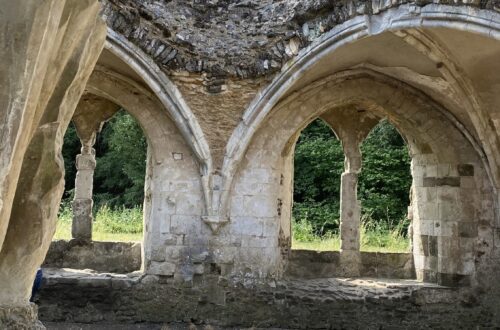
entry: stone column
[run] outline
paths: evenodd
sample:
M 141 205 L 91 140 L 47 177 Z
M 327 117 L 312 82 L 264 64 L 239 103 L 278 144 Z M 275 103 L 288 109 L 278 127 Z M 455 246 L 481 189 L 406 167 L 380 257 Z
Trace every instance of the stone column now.
M 361 205 L 357 198 L 357 191 L 358 175 L 361 169 L 361 154 L 358 140 L 346 138 L 342 141 L 345 155 L 345 170 L 341 177 L 340 216 L 341 256 L 341 264 L 343 272 L 345 276 L 359 276 L 360 254 L 360 227 Z
M 79 102 L 72 119 L 76 129 L 76 132 L 82 144 L 81 153 L 76 158 L 76 164 L 77 172 L 75 182 L 75 194 L 73 204 L 72 202 L 73 210 L 72 237 L 79 240 L 90 241 L 92 238 L 92 227 L 93 187 L 93 177 L 96 164 L 94 146 L 97 134 L 100 132 L 105 122 L 111 118 L 121 107 L 112 102 L 100 97 L 90 94 L 84 94 Z
M 42 329 L 43 325 L 37 320 L 37 306 L 29 302 L 36 271 L 43 262 L 55 231 L 59 206 L 64 189 L 64 169 L 60 154 L 64 135 L 74 111 L 103 47 L 106 36 L 106 27 L 99 17 L 100 6 L 97 0 L 2 1 L 0 13 L 0 28 L 3 32 L 0 42 L 0 115 L 2 119 L 0 126 L 1 143 L 0 152 L 0 248 L 0 329 Z
M 81 154 L 77 155 L 76 160 L 76 164 L 77 172 L 75 182 L 75 194 L 72 206 L 73 211 L 72 234 L 72 238 L 87 241 L 92 241 L 92 224 L 93 218 L 92 214 L 93 200 L 93 182 L 94 170 L 96 165 L 95 154 L 95 150 L 92 148 L 95 138 L 90 141 L 82 141 L 82 145 Z

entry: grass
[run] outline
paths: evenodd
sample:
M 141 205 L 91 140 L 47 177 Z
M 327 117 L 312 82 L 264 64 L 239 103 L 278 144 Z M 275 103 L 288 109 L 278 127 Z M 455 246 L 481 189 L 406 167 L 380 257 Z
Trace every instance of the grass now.
M 143 235 L 143 227 L 142 212 L 141 208 L 113 210 L 105 206 L 99 209 L 94 216 L 93 231 L 93 240 L 98 241 L 142 241 Z M 372 252 L 409 252 L 409 239 L 403 233 L 404 222 L 399 222 L 396 226 L 386 225 L 382 222 L 377 222 L 366 216 L 362 221 L 361 232 L 361 251 Z M 338 233 L 329 232 L 321 237 L 315 234 L 311 223 L 304 220 L 300 221 L 293 220 L 293 230 L 292 249 L 299 249 L 325 251 L 335 251 L 340 249 L 340 237 Z M 54 239 L 71 239 L 72 212 L 69 206 L 63 206 L 60 212 Z
M 405 224 L 403 221 L 394 226 L 390 226 L 384 225 L 380 222 L 376 222 L 369 218 L 362 221 L 360 236 L 361 240 L 360 251 L 371 252 L 409 252 L 410 246 L 409 238 L 404 235 L 402 229 Z M 312 225 L 303 220 L 301 221 L 293 221 L 292 225 L 293 229 L 292 249 L 298 249 L 322 251 L 336 251 L 340 250 L 340 235 L 335 232 L 328 232 L 326 235 L 320 236 L 315 235 Z
M 102 206 L 94 216 L 92 239 L 95 241 L 142 241 L 143 235 L 143 228 L 142 211 L 140 208 L 128 209 L 123 209 L 113 210 L 106 206 Z M 66 240 L 71 239 L 71 232 L 72 214 L 71 209 L 67 206 L 63 206 L 60 211 L 58 221 L 56 228 L 56 232 L 53 239 L 55 240 L 62 239 Z

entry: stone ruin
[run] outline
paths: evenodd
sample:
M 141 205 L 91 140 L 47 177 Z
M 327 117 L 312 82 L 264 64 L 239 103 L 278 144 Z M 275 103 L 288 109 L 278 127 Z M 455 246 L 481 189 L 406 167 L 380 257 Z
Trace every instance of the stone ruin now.
M 119 0 L 2 0 L 0 10 L 0 163 L 0 329 L 44 329 L 42 322 L 120 323 L 149 323 L 190 322 L 223 327 L 344 328 L 491 328 L 500 327 L 500 196 L 500 2 L 496 0 L 417 1 L 351 0 L 195 0 L 191 1 Z M 93 145 L 103 122 L 122 107 L 138 120 L 148 140 L 144 211 L 143 243 L 92 242 L 92 185 L 95 156 Z M 360 145 L 371 129 L 383 118 L 389 119 L 404 137 L 411 153 L 411 202 L 408 213 L 412 221 L 412 252 L 407 254 L 360 253 L 360 204 L 356 195 L 357 179 L 362 170 Z M 318 117 L 328 123 L 342 142 L 346 160 L 341 182 L 341 251 L 324 253 L 291 250 L 291 218 L 294 146 L 301 130 Z M 61 154 L 64 133 L 72 119 L 83 147 L 78 157 L 72 240 L 51 243 L 63 189 L 64 171 Z M 47 269 L 38 306 L 28 302 L 36 270 L 43 263 Z

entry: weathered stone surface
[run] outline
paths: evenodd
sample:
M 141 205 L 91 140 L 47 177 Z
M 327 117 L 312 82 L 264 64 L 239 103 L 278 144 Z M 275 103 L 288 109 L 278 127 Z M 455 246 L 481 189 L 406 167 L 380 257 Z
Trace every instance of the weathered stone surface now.
M 120 106 L 136 117 L 149 139 L 144 208 L 143 273 L 125 275 L 64 273 L 47 277 L 42 304 L 49 319 L 87 322 L 190 321 L 239 326 L 333 328 L 403 328 L 496 327 L 500 324 L 498 275 L 499 259 L 500 116 L 499 112 L 500 18 L 498 1 L 456 1 L 453 5 L 424 1 L 201 1 L 103 0 L 103 15 L 110 26 L 108 43 L 86 87 L 86 111 L 79 130 L 84 148 L 79 166 L 89 174 L 77 196 L 82 197 L 86 224 L 90 224 L 92 143 L 101 122 Z M 95 23 L 97 8 L 91 0 L 59 2 L 49 1 L 2 5 L 0 65 L 1 152 L 0 163 L 0 307 L 25 307 L 33 276 L 50 243 L 61 190 L 62 166 L 58 158 L 62 136 L 100 50 L 102 31 Z M 412 160 L 411 218 L 412 256 L 359 253 L 359 205 L 356 195 L 356 178 L 362 171 L 359 144 L 379 118 L 388 118 L 406 139 Z M 293 148 L 301 130 L 318 116 L 329 123 L 342 141 L 346 158 L 342 202 L 342 251 L 319 260 L 297 257 L 291 249 L 291 219 L 293 200 Z M 297 277 L 339 271 L 339 275 L 406 276 L 414 271 L 418 280 L 453 287 L 449 289 L 419 283 L 401 287 L 359 280 L 282 280 L 294 262 Z M 82 252 L 86 263 L 105 268 L 93 253 L 104 253 L 100 248 L 85 250 L 75 246 L 55 263 L 74 264 Z M 82 235 L 89 240 L 89 226 Z
M 17 330 L 44 330 L 45 326 L 38 319 L 38 308 L 36 304 L 31 303 L 27 306 L 17 307 L 0 307 L 0 326 L 2 329 Z
M 279 71 L 283 65 L 303 48 L 336 26 L 358 15 L 375 14 L 401 4 L 411 3 L 417 6 L 423 6 L 432 2 L 424 1 L 409 1 L 405 0 L 380 2 L 376 1 L 370 2 L 346 0 L 334 2 L 322 0 L 303 0 L 257 1 L 253 0 L 221 1 L 204 0 L 188 2 L 177 0 L 161 3 L 151 0 L 145 0 L 138 3 L 131 0 L 101 0 L 104 6 L 103 15 L 111 28 L 125 36 L 142 49 L 159 64 L 167 70 L 176 70 L 208 73 L 207 80 L 208 90 L 215 92 L 221 91 L 219 80 L 223 80 L 228 76 L 236 76 L 244 78 L 266 75 Z M 457 2 L 489 8 L 495 7 L 496 0 L 487 2 L 470 2 L 466 0 Z
M 228 75 L 243 77 L 262 75 L 279 70 L 285 61 L 295 55 L 303 42 L 300 33 L 300 25 L 294 21 L 294 4 L 284 1 L 239 1 L 235 2 L 225 1 L 198 1 L 192 2 L 174 1 L 162 3 L 151 1 L 143 1 L 139 4 L 127 0 L 123 1 L 103 1 L 104 13 L 108 23 L 113 29 L 131 39 L 160 64 L 169 69 L 180 69 L 192 72 L 208 72 L 208 90 L 216 92 L 221 90 L 218 80 L 223 79 Z
M 233 78 L 221 79 L 220 91 L 216 94 L 207 90 L 210 86 L 204 74 L 182 72 L 172 75 L 172 79 L 176 84 L 188 104 L 197 117 L 210 145 L 213 161 L 215 166 L 219 171 L 223 162 L 225 147 L 228 140 L 237 125 L 240 121 L 246 107 L 255 97 L 258 92 L 268 81 L 261 79 L 249 80 Z
M 84 94 L 79 102 L 72 119 L 74 124 L 79 138 L 91 146 L 94 144 L 96 135 L 101 129 L 104 123 L 112 117 L 120 108 L 118 105 L 104 98 L 91 94 L 87 93 Z
M 305 279 L 317 278 L 340 277 L 353 274 L 348 274 L 345 270 L 345 262 L 351 269 L 355 267 L 358 273 L 357 276 L 379 278 L 388 278 L 411 279 L 415 278 L 411 253 L 388 253 L 366 252 L 360 252 L 358 261 L 361 264 L 355 265 L 356 260 L 352 258 L 341 259 L 341 252 L 325 252 L 301 250 L 292 250 L 288 259 L 285 271 L 285 276 L 290 276 L 294 278 Z
M 81 199 L 76 199 L 71 203 L 72 213 L 73 213 L 71 235 L 72 233 L 72 238 L 82 240 L 90 241 L 92 237 L 92 226 L 93 218 L 92 214 L 93 200 L 90 198 L 85 199 L 79 198 Z
M 137 242 L 104 242 L 94 241 L 90 242 L 75 240 L 66 241 L 62 240 L 52 241 L 42 267 L 57 268 L 90 269 L 97 271 L 119 273 L 127 273 L 140 270 L 141 266 L 141 244 Z
M 259 282 L 239 281 L 220 281 L 218 276 L 205 276 L 201 282 L 196 279 L 189 285 L 182 285 L 157 277 L 120 276 L 87 272 L 53 272 L 47 271 L 40 299 L 40 316 L 43 321 L 102 322 L 113 322 L 122 323 L 138 320 L 161 323 L 166 322 L 193 322 L 200 325 L 207 324 L 214 326 L 242 328 L 256 326 L 264 328 L 337 328 L 348 329 L 371 328 L 411 328 L 428 327 L 445 328 L 459 319 L 462 327 L 491 326 L 493 318 L 493 306 L 489 308 L 472 303 L 466 289 L 462 292 L 408 280 L 334 279 L 263 281 Z M 116 282 L 124 285 L 115 286 Z
M 2 316 L 2 323 L 14 329 L 37 328 L 36 313 L 28 303 L 36 270 L 43 261 L 55 229 L 55 221 L 63 187 L 63 167 L 60 153 L 64 133 L 102 47 L 105 35 L 105 27 L 97 16 L 99 7 L 95 0 L 57 2 L 43 1 L 10 2 L 3 4 L 0 14 L 0 24 L 2 28 L 0 57 L 2 61 L 0 79 L 2 121 L 1 125 L 2 146 L 1 150 L 0 215 L 0 307 L 8 309 Z

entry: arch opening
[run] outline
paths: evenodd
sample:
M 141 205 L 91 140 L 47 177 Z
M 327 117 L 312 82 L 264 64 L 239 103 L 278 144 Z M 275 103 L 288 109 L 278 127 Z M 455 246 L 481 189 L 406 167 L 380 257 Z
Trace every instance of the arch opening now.
M 396 129 L 386 120 L 382 119 L 359 145 L 362 159 L 357 195 L 361 204 L 359 236 L 360 251 L 375 252 L 409 252 L 410 245 L 408 233 L 409 221 L 407 216 L 411 181 L 409 153 L 404 140 Z M 344 170 L 344 154 L 341 139 L 337 138 L 331 127 L 321 119 L 316 119 L 301 132 L 295 146 L 293 172 L 292 243 L 292 249 L 324 251 L 339 251 L 341 244 L 340 220 L 341 186 L 341 177 Z
M 58 267 L 62 264 L 80 261 L 93 267 L 80 266 L 75 268 L 89 268 L 101 271 L 110 271 L 109 266 L 117 265 L 114 270 L 120 272 L 127 272 L 139 269 L 147 274 L 158 275 L 173 275 L 177 270 L 177 265 L 184 262 L 184 258 L 192 254 L 191 249 L 202 250 L 208 247 L 199 237 L 207 234 L 210 229 L 205 227 L 200 220 L 205 211 L 203 190 L 196 156 L 161 103 L 151 92 L 127 78 L 99 67 L 91 75 L 86 88 L 87 94 L 81 99 L 76 113 L 85 113 L 90 121 L 80 120 L 83 128 L 79 134 L 82 141 L 89 141 L 81 150 L 93 157 L 91 150 L 96 138 L 95 132 L 99 131 L 103 121 L 109 120 L 119 109 L 125 109 L 137 122 L 144 133 L 148 147 L 145 167 L 143 215 L 143 243 L 115 243 L 90 241 L 90 232 L 69 242 L 73 252 L 64 251 L 64 243 L 54 244 L 45 262 Z M 87 167 L 93 172 L 94 161 L 80 162 L 82 166 Z M 83 206 L 91 209 L 91 199 Z M 85 258 L 72 258 L 84 254 Z M 79 116 L 74 116 L 74 122 L 78 121 Z M 133 227 L 140 227 L 136 220 Z M 140 217 L 136 209 L 134 216 Z M 128 128 L 127 135 L 132 132 Z
M 141 269 L 141 245 L 143 241 L 143 214 L 145 182 L 148 178 L 146 174 L 146 162 L 148 150 L 148 142 L 141 127 L 133 116 L 117 105 L 94 95 L 83 96 L 65 135 L 62 153 L 65 161 L 65 190 L 60 208 L 53 242 L 44 263 L 44 267 L 57 268 L 89 269 L 119 273 L 128 273 Z
M 410 252 L 411 229 L 409 232 L 410 221 L 408 217 L 408 208 L 410 204 L 410 192 L 412 180 L 410 165 L 411 159 L 404 139 L 393 125 L 387 119 L 382 119 L 370 132 L 360 146 L 362 158 L 362 165 L 358 185 L 358 194 L 361 205 L 361 231 L 360 235 L 361 251 L 376 252 Z
M 312 122 L 301 132 L 295 145 L 293 165 L 293 195 L 292 218 L 292 249 L 324 250 L 340 250 L 339 232 L 340 220 L 340 180 L 344 165 L 344 156 L 341 143 L 329 125 L 319 118 Z
M 241 174 L 243 180 L 256 169 L 253 163 L 260 159 L 259 170 L 280 183 L 279 188 L 264 190 L 259 196 L 267 195 L 280 205 L 280 201 L 288 201 L 292 193 L 293 154 L 290 140 L 295 141 L 297 133 L 313 118 L 320 117 L 333 127 L 341 140 L 346 158 L 341 190 L 355 190 L 358 176 L 361 171 L 361 153 L 358 147 L 375 125 L 383 118 L 387 118 L 405 137 L 410 151 L 412 183 L 409 217 L 413 219 L 413 241 L 412 254 L 407 258 L 398 259 L 401 269 L 405 269 L 404 275 L 395 271 L 391 276 L 401 277 L 416 276 L 419 280 L 453 286 L 470 284 L 475 274 L 474 262 L 471 258 L 473 240 L 477 239 L 479 222 L 470 199 L 481 198 L 481 190 L 489 186 L 488 177 L 480 157 L 459 128 L 444 113 L 443 109 L 423 94 L 406 85 L 379 75 L 352 73 L 344 73 L 339 76 L 333 76 L 318 82 L 282 101 L 254 137 L 246 155 Z M 346 224 L 340 231 L 353 231 L 358 240 L 342 240 L 338 266 L 332 274 L 351 276 L 374 274 L 365 265 L 359 247 L 359 225 L 355 220 L 361 209 L 357 198 L 353 198 L 344 210 L 341 205 L 340 217 Z M 281 212 L 263 220 L 280 224 L 274 233 L 266 234 L 276 236 L 275 267 L 285 269 L 294 261 L 290 253 L 290 212 L 287 208 L 291 204 L 283 203 Z M 261 158 L 263 153 L 270 155 L 263 166 Z M 235 187 L 242 185 L 239 179 Z
M 96 134 L 93 147 L 95 154 L 95 169 L 92 177 L 93 181 L 92 198 L 93 202 L 92 213 L 84 216 L 92 216 L 92 231 L 91 239 L 95 241 L 142 242 L 143 227 L 142 220 L 146 171 L 146 163 L 148 143 L 142 129 L 135 119 L 124 109 L 117 107 L 117 111 L 104 121 L 99 123 L 99 130 Z M 65 163 L 65 178 L 66 184 L 60 211 L 59 220 L 54 239 L 72 239 L 71 227 L 73 219 L 77 215 L 73 213 L 71 205 L 79 187 L 75 187 L 75 181 L 77 174 L 77 157 L 82 151 L 82 143 L 77 132 L 83 128 L 76 129 L 75 122 L 79 124 L 83 121 L 79 120 L 73 120 L 66 133 L 63 148 L 63 155 Z M 79 233 L 72 234 L 78 237 Z M 81 180 L 76 183 L 82 184 Z

